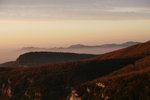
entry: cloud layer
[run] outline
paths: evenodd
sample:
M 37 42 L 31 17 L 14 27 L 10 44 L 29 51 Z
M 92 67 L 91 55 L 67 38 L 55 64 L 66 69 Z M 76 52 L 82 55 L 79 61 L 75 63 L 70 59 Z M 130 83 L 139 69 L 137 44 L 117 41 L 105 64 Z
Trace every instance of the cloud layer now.
M 40 18 L 59 19 L 150 19 L 150 0 L 1 0 L 0 3 L 0 18 Z

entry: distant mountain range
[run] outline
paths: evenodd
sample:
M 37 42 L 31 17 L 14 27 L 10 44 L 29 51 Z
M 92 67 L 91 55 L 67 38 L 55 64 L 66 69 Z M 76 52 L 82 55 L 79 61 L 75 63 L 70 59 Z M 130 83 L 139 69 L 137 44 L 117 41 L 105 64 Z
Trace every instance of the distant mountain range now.
M 92 46 L 80 44 L 72 45 L 66 48 L 64 47 L 60 47 L 50 48 L 46 48 L 32 47 L 25 47 L 20 50 L 45 50 L 58 49 L 78 49 L 91 48 L 91 49 L 94 48 L 114 48 L 118 47 L 116 48 L 121 47 L 126 47 L 138 44 L 141 42 L 137 42 L 129 41 L 130 42 L 126 42 L 121 44 L 117 44 L 113 43 L 114 44 L 108 44 L 96 45 Z
M 116 43 L 110 44 L 97 45 L 93 46 L 83 45 L 81 44 L 73 45 L 67 48 L 109 48 L 122 47 L 126 47 L 138 44 L 141 42 L 135 42 L 129 41 L 131 42 L 128 42 L 120 44 L 114 44 Z
M 141 43 L 139 42 L 134 42 L 131 41 L 127 42 L 119 44 L 114 44 L 116 43 L 109 44 L 95 45 L 91 46 L 93 45 L 86 45 L 80 44 L 72 45 L 68 47 L 60 47 L 48 48 L 32 47 L 25 47 L 17 51 L 20 52 L 24 53 L 27 52 L 34 52 L 39 51 L 40 53 L 40 51 L 55 52 L 70 52 L 74 53 L 87 54 L 97 54 L 95 55 L 100 54 L 102 54 L 116 50 L 128 47 L 134 45 Z
M 150 95 L 149 97 L 150 89 L 150 41 L 148 42 L 139 44 L 122 49 L 111 52 L 90 58 L 78 61 L 60 62 L 52 64 L 52 63 L 44 65 L 32 66 L 27 67 L 11 68 L 0 68 L 0 100 L 150 100 Z

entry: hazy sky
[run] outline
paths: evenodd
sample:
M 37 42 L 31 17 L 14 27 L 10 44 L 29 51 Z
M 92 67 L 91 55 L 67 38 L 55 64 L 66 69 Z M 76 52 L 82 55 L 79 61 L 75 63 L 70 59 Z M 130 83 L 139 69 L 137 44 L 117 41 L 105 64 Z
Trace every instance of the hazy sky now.
M 136 19 L 149 19 L 150 15 L 150 0 L 0 0 L 0 17 L 3 18 L 41 18 L 60 19 Z
M 93 45 L 96 44 L 118 42 L 123 42 L 132 40 L 133 41 L 145 41 L 149 40 L 150 34 L 150 29 L 149 31 L 150 23 L 150 0 L 0 0 L 0 44 L 1 48 L 20 48 L 26 46 L 37 46 L 46 47 L 63 46 L 67 46 L 73 44 L 80 43 Z

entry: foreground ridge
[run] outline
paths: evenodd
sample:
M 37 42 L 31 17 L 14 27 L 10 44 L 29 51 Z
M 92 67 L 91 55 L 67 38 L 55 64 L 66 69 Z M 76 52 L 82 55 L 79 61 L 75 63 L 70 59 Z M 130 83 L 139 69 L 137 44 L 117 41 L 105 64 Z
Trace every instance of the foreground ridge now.
M 150 99 L 149 95 L 150 91 L 149 78 L 150 80 L 150 71 L 149 67 L 150 65 L 149 61 L 150 51 L 150 42 L 140 44 L 136 45 L 123 49 L 101 55 L 97 57 L 91 58 L 86 60 L 66 62 L 37 66 L 14 68 L 4 68 L 0 70 L 0 89 L 2 90 L 0 94 L 0 99 L 7 100 L 67 100 L 65 99 L 73 100 L 77 99 L 78 100 L 98 100 L 100 99 L 105 100 L 112 99 L 116 100 L 120 100 L 134 99 L 132 100 L 142 99 L 146 100 Z M 139 91 L 142 89 L 143 92 Z

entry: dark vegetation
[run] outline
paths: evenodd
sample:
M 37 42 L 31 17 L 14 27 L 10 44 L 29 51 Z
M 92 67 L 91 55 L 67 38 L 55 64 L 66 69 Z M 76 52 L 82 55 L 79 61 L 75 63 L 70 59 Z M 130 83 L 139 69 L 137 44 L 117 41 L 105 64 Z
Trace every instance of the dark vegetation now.
M 150 91 L 150 71 L 149 66 L 150 58 L 149 60 L 150 52 L 150 42 L 140 44 L 127 48 L 109 53 L 96 57 L 90 59 L 78 61 L 74 61 L 50 64 L 38 66 L 26 67 L 13 68 L 9 69 L 4 69 L 0 71 L 0 100 L 15 100 L 66 100 L 67 96 L 69 96 L 72 89 L 76 89 L 78 92 L 80 97 L 84 100 L 102 100 L 107 98 L 113 100 L 148 100 L 150 99 L 149 95 Z M 102 82 L 106 86 L 103 88 L 96 85 L 97 82 Z M 87 88 L 91 89 L 87 92 Z M 10 94 L 8 90 L 12 90 Z M 7 89 L 7 92 L 3 91 Z

